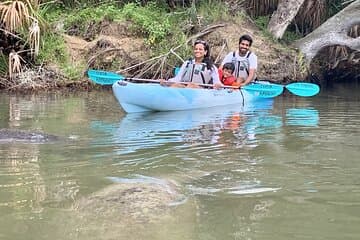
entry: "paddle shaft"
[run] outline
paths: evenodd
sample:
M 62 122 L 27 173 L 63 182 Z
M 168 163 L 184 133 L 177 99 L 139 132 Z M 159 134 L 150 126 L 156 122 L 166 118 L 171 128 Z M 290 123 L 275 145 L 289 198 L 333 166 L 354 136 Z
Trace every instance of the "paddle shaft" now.
M 147 82 L 160 83 L 163 81 L 151 79 L 134 78 L 130 78 L 126 77 L 125 78 L 121 80 L 127 80 L 136 81 Z M 176 83 L 188 85 L 189 84 L 195 84 L 199 86 L 208 87 L 214 87 L 214 85 L 212 84 L 200 84 L 189 82 L 174 82 L 164 81 L 165 84 L 170 83 Z M 235 89 L 239 89 L 239 87 L 235 87 L 223 85 L 221 88 L 228 88 Z
M 130 78 L 132 77 L 127 78 L 117 73 L 95 70 L 88 70 L 88 75 L 91 80 L 98 84 L 105 85 L 111 85 L 119 81 L 124 80 L 136 81 L 145 82 L 149 82 L 162 84 L 163 81 L 151 79 L 135 78 Z M 283 90 L 283 87 L 273 87 L 269 85 L 261 84 L 252 84 L 241 87 L 225 86 L 220 87 L 224 89 L 229 89 L 233 90 L 240 89 L 240 93 L 242 94 L 241 89 L 245 89 L 249 93 L 258 97 L 265 98 L 270 98 L 275 97 L 281 94 Z M 215 86 L 211 84 L 198 84 L 198 86 L 209 87 L 213 88 Z M 189 82 L 178 82 L 178 84 L 192 84 Z
M 236 90 L 240 90 L 240 93 L 243 94 L 241 90 L 241 89 L 245 89 L 248 92 L 256 96 L 263 98 L 272 98 L 278 96 L 282 93 L 283 89 L 284 88 L 273 84 L 251 84 L 241 87 L 236 87 L 223 85 L 218 88 L 222 88 Z M 149 79 L 133 78 L 124 78 L 123 80 L 139 81 L 143 82 L 147 82 L 162 83 L 162 81 L 158 80 Z M 170 82 L 164 81 L 165 84 L 168 83 L 188 84 L 193 84 L 195 83 L 187 82 Z M 214 87 L 214 85 L 210 84 L 197 84 L 195 85 L 206 87 Z
M 310 83 L 305 83 L 297 82 L 284 85 L 269 83 L 263 83 L 260 81 L 253 84 L 249 84 L 245 86 L 239 87 L 227 86 L 223 86 L 220 88 L 238 89 L 242 88 L 254 94 L 259 95 L 262 97 L 275 97 L 281 94 L 284 88 L 285 88 L 295 95 L 304 97 L 313 96 L 317 94 L 320 89 L 318 85 Z M 119 74 L 100 70 L 96 70 L 90 69 L 88 71 L 88 75 L 91 80 L 98 84 L 105 85 L 111 85 L 116 82 L 120 80 L 128 80 L 137 81 L 159 83 L 163 82 L 159 80 L 136 78 L 127 78 Z M 211 84 L 197 84 L 198 86 L 209 87 L 215 87 Z M 188 82 L 177 82 L 177 83 L 186 85 L 189 84 L 195 84 Z M 168 83 L 165 80 L 164 83 Z

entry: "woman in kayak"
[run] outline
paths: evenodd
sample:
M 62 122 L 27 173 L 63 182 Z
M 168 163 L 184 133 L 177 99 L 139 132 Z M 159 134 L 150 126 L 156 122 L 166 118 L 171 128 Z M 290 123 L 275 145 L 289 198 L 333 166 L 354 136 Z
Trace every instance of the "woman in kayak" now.
M 194 56 L 188 60 L 183 63 L 178 73 L 174 78 L 170 78 L 167 82 L 171 82 L 171 86 L 176 87 L 186 87 L 199 88 L 203 85 L 211 85 L 216 88 L 219 88 L 223 86 L 219 78 L 218 69 L 213 63 L 210 57 L 210 48 L 207 42 L 203 40 L 195 40 L 193 47 L 193 52 Z M 161 83 L 164 83 L 164 80 L 161 80 Z

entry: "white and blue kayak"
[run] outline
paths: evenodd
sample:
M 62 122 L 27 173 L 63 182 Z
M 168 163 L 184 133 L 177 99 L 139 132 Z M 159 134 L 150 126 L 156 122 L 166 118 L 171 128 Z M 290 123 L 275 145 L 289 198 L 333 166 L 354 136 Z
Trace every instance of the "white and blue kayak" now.
M 128 113 L 155 111 L 167 111 L 188 110 L 223 106 L 237 104 L 243 106 L 266 99 L 272 98 L 281 95 L 285 87 L 290 92 L 298 96 L 308 97 L 316 95 L 320 89 L 317 84 L 297 82 L 286 85 L 275 84 L 265 81 L 261 81 L 249 84 L 238 89 L 232 87 L 226 86 L 220 89 L 213 89 L 212 85 L 200 84 L 201 86 L 209 88 L 179 88 L 164 86 L 159 84 L 160 80 L 128 78 L 116 73 L 98 70 L 88 70 L 88 76 L 94 82 L 101 85 L 111 85 L 115 96 L 124 110 Z M 189 83 L 182 83 L 185 85 Z
M 135 83 L 121 80 L 114 83 L 112 87 L 115 96 L 123 109 L 128 113 L 152 111 L 167 111 L 190 110 L 195 109 L 216 107 L 237 104 L 243 106 L 256 101 L 267 99 L 267 97 L 257 95 L 244 89 L 235 89 L 225 88 L 221 89 L 191 88 L 179 88 L 163 86 L 157 83 Z

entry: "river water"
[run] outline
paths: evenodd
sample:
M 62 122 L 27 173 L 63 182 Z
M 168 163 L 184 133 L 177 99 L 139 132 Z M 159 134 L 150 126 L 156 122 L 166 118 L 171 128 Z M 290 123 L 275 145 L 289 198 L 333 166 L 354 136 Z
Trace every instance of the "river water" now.
M 269 101 L 246 107 L 232 106 L 227 109 L 213 109 L 179 112 L 136 114 L 124 114 L 110 91 L 69 94 L 43 94 L 31 96 L 0 94 L 0 128 L 7 128 L 29 130 L 56 135 L 62 139 L 54 142 L 2 141 L 0 147 L 0 240 L 37 239 L 183 239 L 254 239 L 259 240 L 318 239 L 359 239 L 360 233 L 360 94 L 360 84 L 337 84 L 322 90 L 316 97 L 308 98 L 297 97 L 289 93 Z M 96 212 L 81 216 L 72 208 L 80 199 L 89 198 L 113 183 L 154 184 L 174 186 L 183 197 L 174 204 L 165 205 L 154 211 L 150 207 L 151 199 L 144 193 L 140 199 L 145 209 L 128 209 L 132 216 L 139 216 L 131 221 L 126 214 L 116 213 L 109 215 L 100 213 L 111 211 L 108 204 Z

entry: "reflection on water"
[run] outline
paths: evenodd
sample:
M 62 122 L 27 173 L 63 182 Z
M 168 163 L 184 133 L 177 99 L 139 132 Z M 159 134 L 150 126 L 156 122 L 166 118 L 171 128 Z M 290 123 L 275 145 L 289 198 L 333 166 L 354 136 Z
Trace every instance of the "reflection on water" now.
M 120 120 L 120 124 L 110 124 L 98 121 L 92 122 L 91 126 L 96 131 L 102 132 L 113 136 L 105 139 L 113 141 L 111 143 L 119 147 L 119 153 L 125 154 L 140 149 L 149 148 L 168 143 L 175 142 L 181 142 L 185 145 L 208 144 L 215 144 L 219 142 L 221 137 L 222 131 L 236 131 L 239 136 L 241 131 L 240 125 L 248 118 L 255 118 L 258 111 L 264 111 L 272 109 L 273 100 L 267 100 L 253 105 L 249 105 L 244 108 L 237 106 L 230 106 L 227 108 L 218 108 L 202 109 L 190 111 L 178 111 L 149 113 L 129 114 Z M 94 144 L 105 144 L 102 142 L 94 142 Z M 96 139 L 101 141 L 103 139 Z
M 360 191 L 358 180 L 360 165 L 358 153 L 360 132 L 359 99 L 342 89 L 338 92 L 327 92 L 323 90 L 316 98 L 280 97 L 244 108 L 237 106 L 193 111 L 132 114 L 125 115 L 110 92 L 97 92 L 84 94 L 29 96 L 14 96 L 0 95 L 0 128 L 13 128 L 41 132 L 62 137 L 61 141 L 38 144 L 33 142 L 0 142 L 0 239 L 49 239 L 80 239 L 245 239 L 357 239 L 360 233 L 359 203 Z M 101 211 L 101 205 L 91 211 L 76 212 L 73 207 L 81 199 L 91 200 L 98 192 L 103 193 L 113 183 L 129 185 L 120 195 L 106 198 L 106 206 L 112 206 L 113 200 L 121 210 L 122 200 L 138 196 L 133 204 L 140 207 L 129 209 L 133 220 L 109 207 Z M 170 192 L 175 188 L 182 197 L 169 207 L 158 201 L 155 210 L 147 207 L 156 199 L 158 187 Z
M 165 158 L 171 158 L 174 152 L 180 158 L 197 162 L 198 158 L 207 158 L 210 162 L 220 155 L 227 156 L 229 151 L 233 152 L 237 149 L 241 151 L 258 147 L 262 141 L 273 142 L 273 134 L 277 135 L 285 126 L 310 127 L 318 127 L 319 115 L 316 109 L 310 108 L 290 108 L 286 110 L 286 115 L 273 114 L 273 101 L 269 100 L 237 110 L 236 106 L 227 109 L 217 108 L 201 110 L 168 112 L 129 114 L 123 117 L 118 124 L 111 124 L 99 121 L 91 122 L 92 129 L 104 135 L 91 143 L 95 146 L 112 145 L 117 154 L 124 155 L 132 153 L 132 160 L 121 160 L 114 164 L 124 166 L 135 165 L 147 169 L 164 165 Z M 231 161 L 233 169 L 229 173 L 228 169 L 211 170 L 198 168 L 194 171 L 186 166 L 177 166 L 181 171 L 189 173 L 192 177 L 196 175 L 197 180 L 187 180 L 186 189 L 194 195 L 211 195 L 215 193 L 242 194 L 258 193 L 270 191 L 276 191 L 282 188 L 277 186 L 271 187 L 265 186 L 259 181 L 237 179 L 240 172 L 252 172 L 247 166 L 244 170 L 243 164 Z M 147 151 L 160 148 L 166 149 L 161 153 L 161 161 L 157 154 L 151 156 L 147 155 Z M 249 160 L 255 164 L 257 160 Z M 108 153 L 113 156 L 113 151 Z
M 298 126 L 308 126 L 313 127 L 318 125 L 319 123 L 319 115 L 318 110 L 317 110 L 313 108 L 290 108 L 286 110 L 286 123 L 287 125 Z
M 91 144 L 98 145 L 110 144 L 116 146 L 119 154 L 125 154 L 170 143 L 180 142 L 184 148 L 191 146 L 202 145 L 207 144 L 209 148 L 216 148 L 227 143 L 230 134 L 231 136 L 231 144 L 238 147 L 246 145 L 257 146 L 257 136 L 277 132 L 283 125 L 294 126 L 302 126 L 315 127 L 318 125 L 319 117 L 318 110 L 311 108 L 290 108 L 286 110 L 285 117 L 272 113 L 273 105 L 273 100 L 267 100 L 253 105 L 249 105 L 245 108 L 239 108 L 239 106 L 231 106 L 227 108 L 217 108 L 188 111 L 159 112 L 151 113 L 128 114 L 122 118 L 118 124 L 112 124 L 101 121 L 95 121 L 91 122 L 91 128 L 105 136 L 96 140 Z

